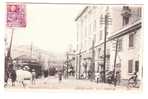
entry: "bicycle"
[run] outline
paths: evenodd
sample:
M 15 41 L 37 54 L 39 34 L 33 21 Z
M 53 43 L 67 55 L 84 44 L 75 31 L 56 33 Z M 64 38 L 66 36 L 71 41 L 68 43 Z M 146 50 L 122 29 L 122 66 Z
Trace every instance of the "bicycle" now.
M 128 88 L 136 88 L 138 83 L 137 82 L 137 75 L 134 75 L 128 79 Z

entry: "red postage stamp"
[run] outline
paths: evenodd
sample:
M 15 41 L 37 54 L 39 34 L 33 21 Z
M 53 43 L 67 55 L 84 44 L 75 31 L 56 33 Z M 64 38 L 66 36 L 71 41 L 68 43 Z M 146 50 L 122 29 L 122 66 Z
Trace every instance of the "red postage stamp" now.
M 7 27 L 26 27 L 26 15 L 25 4 L 21 3 L 7 3 Z

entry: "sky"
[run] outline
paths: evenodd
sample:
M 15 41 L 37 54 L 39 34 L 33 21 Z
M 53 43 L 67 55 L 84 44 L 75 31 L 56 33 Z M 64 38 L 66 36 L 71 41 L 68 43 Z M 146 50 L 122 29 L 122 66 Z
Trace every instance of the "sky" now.
M 13 42 L 13 46 L 20 45 L 29 45 L 32 43 L 33 45 L 45 50 L 46 50 L 52 53 L 61 53 L 59 54 L 66 52 L 66 51 L 70 45 L 74 45 L 75 44 L 76 38 L 76 24 L 75 19 L 85 6 L 75 5 L 66 5 L 60 4 L 62 5 L 48 4 L 28 4 L 27 3 L 26 8 L 27 28 L 16 28 L 14 31 Z M 7 28 L 7 32 L 11 32 L 11 30 Z M 76 46 L 73 46 L 73 47 L 74 48 Z

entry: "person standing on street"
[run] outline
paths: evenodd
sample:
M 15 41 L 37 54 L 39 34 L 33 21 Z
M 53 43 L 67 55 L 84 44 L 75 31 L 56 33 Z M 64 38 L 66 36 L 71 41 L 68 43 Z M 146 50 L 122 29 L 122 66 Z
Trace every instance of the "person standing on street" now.
M 96 82 L 99 83 L 100 75 L 100 73 L 98 71 L 96 74 Z
M 16 76 L 17 78 L 16 72 L 13 68 L 10 74 L 11 79 L 12 83 L 12 86 L 15 86 Z
M 32 69 L 32 84 L 36 84 L 35 83 L 36 74 L 34 69 Z
M 59 82 L 63 81 L 62 80 L 62 72 L 60 70 L 58 75 L 59 77 Z

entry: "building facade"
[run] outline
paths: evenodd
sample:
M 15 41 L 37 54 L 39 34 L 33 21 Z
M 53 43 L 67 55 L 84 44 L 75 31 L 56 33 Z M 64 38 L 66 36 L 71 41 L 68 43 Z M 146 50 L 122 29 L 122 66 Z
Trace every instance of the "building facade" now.
M 143 40 L 142 19 L 142 6 L 126 6 L 116 5 L 108 6 L 104 5 L 101 5 L 97 6 L 89 6 L 85 7 L 81 13 L 79 14 L 75 20 L 77 25 L 77 38 L 76 65 L 76 77 L 79 78 L 81 74 L 84 74 L 87 79 L 89 75 L 89 71 L 94 73 L 93 75 L 97 72 L 103 71 L 104 63 L 104 46 L 106 43 L 105 54 L 106 52 L 105 59 L 105 71 L 119 71 L 121 75 L 121 80 L 127 80 L 135 71 L 136 73 L 137 71 L 139 80 L 141 80 L 142 76 L 143 60 L 142 62 L 143 54 Z M 106 25 L 105 24 L 105 15 L 109 16 L 107 17 L 108 21 Z M 117 48 L 117 52 L 116 49 L 116 45 L 118 45 Z M 105 26 L 106 28 L 106 34 L 105 31 Z

